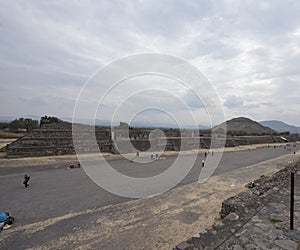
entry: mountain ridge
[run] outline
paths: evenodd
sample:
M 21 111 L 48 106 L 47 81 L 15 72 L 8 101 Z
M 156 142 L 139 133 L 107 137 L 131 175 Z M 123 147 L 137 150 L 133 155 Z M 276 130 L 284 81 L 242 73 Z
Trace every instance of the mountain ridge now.
M 276 120 L 268 120 L 259 122 L 261 124 L 265 126 L 267 126 L 278 132 L 287 132 L 293 133 L 300 134 L 300 127 L 288 124 L 282 121 Z

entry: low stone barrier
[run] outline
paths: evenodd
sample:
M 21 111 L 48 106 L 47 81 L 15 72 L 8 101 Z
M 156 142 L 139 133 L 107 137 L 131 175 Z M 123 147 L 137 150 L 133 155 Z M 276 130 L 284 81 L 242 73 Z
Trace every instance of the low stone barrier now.
M 220 216 L 220 220 L 217 220 L 212 227 L 199 233 L 188 240 L 177 245 L 173 250 L 185 250 L 208 249 L 222 249 L 220 246 L 235 234 L 239 230 L 267 204 L 271 202 L 274 195 L 277 194 L 280 189 L 287 185 L 289 178 L 291 172 L 300 172 L 300 161 L 289 164 L 282 170 L 281 170 L 270 177 L 263 176 L 259 179 L 246 185 L 250 189 L 237 195 L 229 198 L 223 201 Z

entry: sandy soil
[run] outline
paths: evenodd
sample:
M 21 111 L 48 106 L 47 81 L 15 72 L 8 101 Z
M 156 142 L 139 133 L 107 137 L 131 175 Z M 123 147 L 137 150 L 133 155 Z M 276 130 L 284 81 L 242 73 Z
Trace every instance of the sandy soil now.
M 13 139 L 1 139 L 0 137 L 0 149 L 4 147 L 8 144 L 12 143 L 13 141 L 17 140 L 17 138 Z
M 17 132 L 6 131 L 0 130 L 0 138 L 16 139 L 24 136 L 28 133 L 25 132 L 21 132 L 15 133 Z

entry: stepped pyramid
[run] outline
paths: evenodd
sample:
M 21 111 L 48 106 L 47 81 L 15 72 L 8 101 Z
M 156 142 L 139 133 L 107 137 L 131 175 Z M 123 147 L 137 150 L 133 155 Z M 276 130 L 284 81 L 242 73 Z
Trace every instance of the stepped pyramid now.
M 6 146 L 5 150 L 8 157 L 24 157 L 47 156 L 54 155 L 73 154 L 75 153 L 73 144 L 72 133 L 72 123 L 62 122 L 60 123 L 43 124 L 40 128 L 34 130 L 28 134 L 21 138 Z M 95 130 L 98 145 L 102 152 L 111 152 L 111 141 L 110 130 L 96 127 Z M 80 129 L 81 139 L 82 140 L 85 138 L 84 133 L 90 133 L 94 131 L 94 127 L 86 125 L 77 125 L 75 129 Z M 80 151 L 92 152 L 88 141 L 82 141 L 83 149 Z

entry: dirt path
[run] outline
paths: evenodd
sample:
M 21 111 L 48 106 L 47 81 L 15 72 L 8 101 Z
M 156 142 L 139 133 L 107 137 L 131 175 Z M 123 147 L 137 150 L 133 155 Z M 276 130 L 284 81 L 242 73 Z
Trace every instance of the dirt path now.
M 1 139 L 0 137 L 0 149 L 4 147 L 8 144 L 12 143 L 14 141 L 18 139 Z
M 0 166 L 12 166 L 16 167 L 21 166 L 33 166 L 47 164 L 52 164 L 61 163 L 63 160 L 68 165 L 72 161 L 76 161 L 78 156 L 74 155 L 46 156 L 40 157 L 12 158 L 10 159 L 5 158 L 1 158 L 1 153 L 0 156 Z M 272 146 L 283 146 L 287 143 L 273 143 L 271 144 L 256 144 L 241 146 L 224 148 L 224 152 L 240 151 L 245 150 L 252 150 L 256 148 L 263 147 Z M 107 159 L 119 159 L 123 157 L 118 154 L 105 153 L 101 154 Z M 163 155 L 176 155 L 179 153 L 175 151 L 163 151 Z M 146 156 L 150 156 L 152 152 L 140 152 L 140 157 Z M 126 157 L 131 158 L 135 158 L 136 154 L 132 153 L 130 154 L 126 154 Z M 200 149 L 195 152 L 203 153 L 209 151 L 206 149 Z M 82 157 L 92 157 L 96 154 L 87 154 Z M 186 151 L 185 154 L 190 154 L 192 151 Z M 0 139 L 0 145 L 2 140 L 10 140 L 12 139 Z M 220 149 L 213 150 L 216 152 L 220 151 Z M 6 143 L 4 146 L 6 146 L 7 142 L 3 141 L 3 143 Z
M 68 248 L 77 249 L 170 249 L 179 243 L 210 226 L 219 216 L 222 201 L 227 198 L 245 190 L 245 184 L 254 179 L 258 178 L 262 175 L 270 175 L 280 169 L 287 163 L 299 158 L 299 152 L 295 155 L 288 155 L 243 168 L 218 176 L 213 177 L 203 184 L 196 182 L 171 190 L 161 195 L 146 198 L 109 206 L 66 215 L 59 217 L 24 226 L 17 226 L 5 232 L 7 237 L 12 237 L 17 234 L 33 239 L 42 232 L 46 233 L 49 228 L 57 226 L 61 223 L 70 223 L 74 225 L 70 232 L 65 232 L 64 236 L 54 237 L 49 241 L 34 245 L 31 249 L 64 249 Z M 84 224 L 80 223 L 76 226 L 72 221 L 80 220 L 80 218 L 84 218 Z

